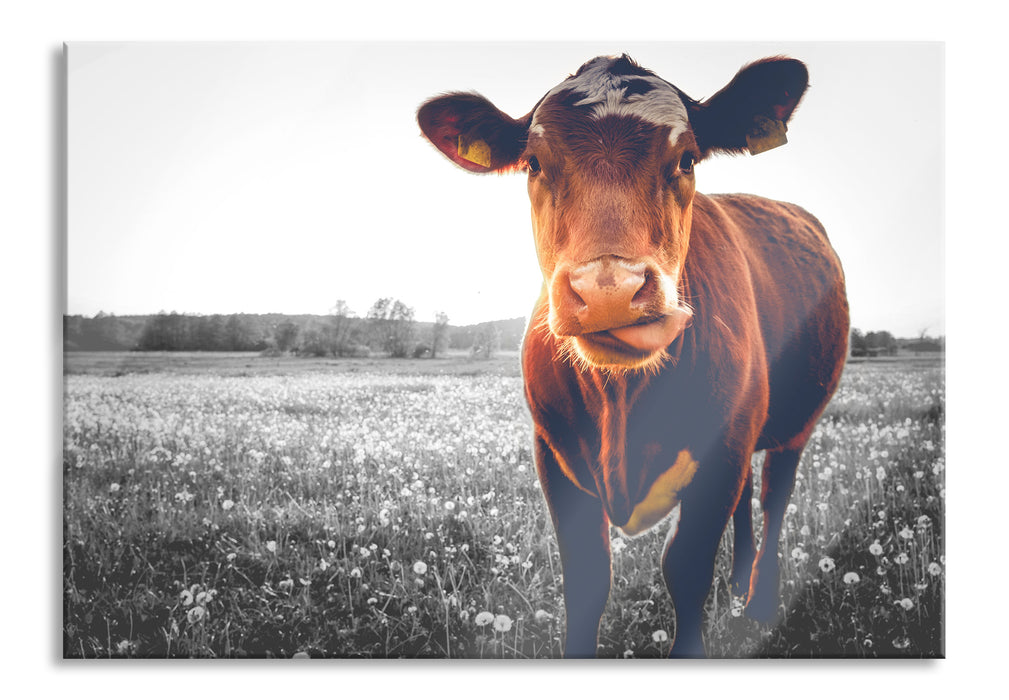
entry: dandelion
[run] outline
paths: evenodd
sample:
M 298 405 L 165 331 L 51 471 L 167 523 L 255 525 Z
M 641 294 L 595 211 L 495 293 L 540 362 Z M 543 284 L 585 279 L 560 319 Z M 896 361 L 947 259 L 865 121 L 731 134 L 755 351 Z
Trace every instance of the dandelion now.
M 913 538 L 913 531 L 908 527 L 906 526 L 898 533 L 900 537 L 906 540 L 909 540 Z
M 893 559 L 897 564 L 902 565 L 907 564 L 909 560 L 908 554 L 901 552 Z
M 730 612 L 731 616 L 737 618 L 741 616 L 743 612 L 744 606 L 743 602 L 741 598 L 733 598 L 730 608 Z
M 622 550 L 626 548 L 626 541 L 620 538 L 611 541 L 611 552 L 614 554 L 620 553 Z
M 908 648 L 910 645 L 910 639 L 906 637 L 899 637 L 892 640 L 892 644 L 894 648 L 902 650 Z
M 538 609 L 534 614 L 534 618 L 537 623 L 543 624 L 552 619 L 552 615 L 546 611 L 542 609 Z
M 805 537 L 810 535 L 811 531 L 808 525 L 803 525 L 803 526 L 800 530 L 800 536 L 801 534 L 804 538 Z
M 819 562 L 819 568 L 825 573 L 829 573 L 835 569 L 835 564 L 834 560 L 830 557 L 823 557 Z
M 914 608 L 914 603 L 908 598 L 902 598 L 898 603 L 905 611 L 909 611 Z
M 623 654 L 624 659 L 625 658 L 631 658 L 635 655 L 634 654 L 633 650 L 629 649 L 627 649 Z
M 368 606 L 373 606 L 377 604 L 378 600 L 378 599 L 374 597 L 370 597 L 367 601 Z
M 360 579 L 363 575 L 362 570 L 358 567 L 354 567 L 350 572 L 350 576 L 353 578 Z
M 844 574 L 843 580 L 845 584 L 852 585 L 858 583 L 860 580 L 858 573 L 851 571 Z
M 478 627 L 483 627 L 489 624 L 495 620 L 495 616 L 491 612 L 487 611 L 482 611 L 476 615 L 474 622 Z
M 371 551 L 366 547 L 360 547 L 359 550 L 360 555 L 362 558 L 366 558 L 370 557 L 371 553 Z
M 275 540 L 269 540 L 266 544 L 266 548 L 270 553 L 275 553 L 277 549 L 277 544 Z
M 503 633 L 508 632 L 512 627 L 512 620 L 508 615 L 500 614 L 493 619 L 493 627 L 495 631 Z
M 183 590 L 180 594 L 180 598 L 182 603 L 186 608 L 192 605 L 194 601 L 194 597 L 193 593 L 189 590 Z
M 235 504 L 231 499 L 225 499 L 221 505 L 223 510 L 227 511 L 232 509 Z
M 794 504 L 790 503 L 786 508 L 786 512 L 788 516 L 795 515 L 798 511 L 798 507 Z
M 426 574 L 428 570 L 428 567 L 426 563 L 420 560 L 414 563 L 413 568 L 414 573 L 419 576 L 422 576 Z
M 111 493 L 115 493 L 119 491 L 120 489 L 120 484 L 115 482 L 112 482 L 109 487 L 109 492 Z
M 454 501 L 445 501 L 444 504 L 444 509 L 449 512 L 451 512 L 455 509 L 456 505 Z
M 928 573 L 933 577 L 938 576 L 942 573 L 942 567 L 936 562 L 931 562 L 927 568 Z
M 234 561 L 237 557 L 237 553 L 233 552 L 230 552 L 232 553 L 227 554 L 226 558 L 229 563 L 233 563 Z
M 193 606 L 187 613 L 187 619 L 190 624 L 194 624 L 203 620 L 206 615 L 206 610 L 201 606 Z
M 661 643 L 668 640 L 668 635 L 666 631 L 661 629 L 653 632 L 652 637 L 653 641 L 657 643 Z
M 883 554 L 883 549 L 878 540 L 869 546 L 869 552 L 875 556 L 879 556 Z

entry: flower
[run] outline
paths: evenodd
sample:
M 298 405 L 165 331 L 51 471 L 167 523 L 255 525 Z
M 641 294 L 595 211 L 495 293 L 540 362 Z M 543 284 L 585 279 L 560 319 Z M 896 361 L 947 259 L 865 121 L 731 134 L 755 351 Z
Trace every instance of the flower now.
M 845 574 L 843 578 L 844 583 L 850 585 L 857 584 L 860 580 L 860 576 L 855 571 L 850 571 Z
M 495 631 L 504 633 L 509 631 L 512 626 L 512 621 L 510 617 L 503 614 L 498 614 L 493 621 L 493 627 Z
M 235 504 L 231 499 L 225 499 L 221 505 L 223 510 L 227 511 L 233 508 Z
M 207 610 L 200 606 L 195 606 L 187 612 L 187 619 L 190 624 L 194 624 L 204 619 Z
M 109 487 L 109 492 L 111 493 L 115 493 L 119 491 L 120 489 L 120 484 L 115 482 L 112 482 Z
M 552 618 L 551 614 L 542 609 L 538 609 L 534 614 L 534 618 L 536 622 L 542 624 L 546 622 Z
M 904 552 L 900 552 L 894 559 L 897 564 L 902 565 L 908 563 L 909 559 L 908 555 Z
M 653 632 L 652 637 L 654 642 L 659 643 L 664 642 L 668 640 L 668 635 L 666 631 L 661 629 Z
M 914 606 L 914 603 L 908 598 L 904 598 L 897 603 L 906 611 L 910 611 Z
M 277 549 L 277 544 L 275 540 L 271 540 L 266 542 L 266 548 L 270 553 L 275 553 Z
M 936 562 L 931 562 L 927 568 L 928 573 L 932 576 L 939 576 L 942 572 L 942 567 Z
M 898 533 L 900 537 L 906 540 L 910 540 L 913 536 L 913 531 L 908 527 L 906 526 Z
M 424 562 L 419 560 L 413 564 L 413 572 L 419 576 L 423 576 L 427 572 L 428 568 L 427 564 Z
M 834 560 L 830 557 L 823 557 L 819 562 L 819 568 L 825 573 L 829 573 L 835 569 L 835 564 Z
M 183 605 L 187 607 L 193 604 L 194 599 L 194 595 L 189 589 L 183 590 L 180 594 L 180 598 Z
M 474 622 L 478 626 L 482 627 L 493 622 L 495 618 L 493 614 L 488 611 L 482 611 L 476 615 Z
M 883 549 L 878 540 L 869 546 L 869 552 L 875 556 L 879 556 L 883 553 Z

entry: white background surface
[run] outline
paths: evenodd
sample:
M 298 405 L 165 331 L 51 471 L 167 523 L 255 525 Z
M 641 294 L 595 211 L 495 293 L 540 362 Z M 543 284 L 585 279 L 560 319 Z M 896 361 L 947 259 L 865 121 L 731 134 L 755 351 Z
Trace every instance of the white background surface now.
M 839 6 L 785 1 L 773 6 L 728 2 L 700 12 L 662 2 L 645 13 L 634 3 L 582 3 L 566 10 L 539 3 L 509 3 L 494 20 L 474 10 L 383 3 L 371 12 L 348 10 L 330 2 L 220 2 L 177 0 L 170 3 L 102 2 L 44 2 L 7 4 L 0 36 L 3 99 L 0 111 L 0 230 L 3 234 L 2 279 L 5 321 L 16 337 L 4 337 L 2 417 L 5 473 L 2 661 L 6 686 L 14 693 L 78 698 L 211 696 L 398 695 L 409 697 L 483 696 L 502 697 L 563 693 L 567 697 L 661 696 L 694 697 L 908 697 L 950 698 L 1001 686 L 1006 634 L 1004 525 L 1006 470 L 1001 441 L 1006 400 L 1002 350 L 1005 220 L 999 209 L 1005 198 L 1005 99 L 1001 85 L 1006 66 L 1002 24 L 995 5 L 980 2 L 920 3 L 908 10 L 859 0 Z M 947 328 L 949 360 L 947 660 L 935 662 L 781 662 L 593 664 L 281 663 L 264 664 L 152 663 L 68 663 L 60 660 L 60 415 L 59 150 L 56 81 L 60 43 L 66 40 L 187 40 L 480 39 L 486 36 L 523 39 L 628 37 L 640 39 L 922 39 L 947 41 Z

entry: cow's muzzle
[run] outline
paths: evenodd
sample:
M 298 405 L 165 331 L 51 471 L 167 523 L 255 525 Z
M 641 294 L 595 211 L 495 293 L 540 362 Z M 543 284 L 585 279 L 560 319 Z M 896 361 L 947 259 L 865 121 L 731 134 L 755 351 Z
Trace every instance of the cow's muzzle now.
M 560 267 L 555 273 L 550 288 L 550 328 L 558 337 L 573 336 L 582 357 L 594 364 L 635 364 L 636 360 L 662 351 L 677 338 L 690 323 L 691 313 L 688 309 L 679 305 L 675 280 L 649 260 L 631 260 L 614 256 L 603 256 L 587 263 Z

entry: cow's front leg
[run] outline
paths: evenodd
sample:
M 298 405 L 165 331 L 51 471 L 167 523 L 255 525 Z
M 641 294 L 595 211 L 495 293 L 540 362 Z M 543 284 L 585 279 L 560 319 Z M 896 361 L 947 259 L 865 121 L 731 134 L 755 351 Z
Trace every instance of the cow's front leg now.
M 551 513 L 561 555 L 566 619 L 565 658 L 596 657 L 599 622 L 608 598 L 611 580 L 611 566 L 609 540 L 609 523 L 603 512 L 601 501 L 576 487 L 562 472 L 550 449 L 538 438 L 536 454 L 537 469 Z
M 676 617 L 675 639 L 670 652 L 670 657 L 702 658 L 706 656 L 702 637 L 703 607 L 712 585 L 715 560 L 722 535 L 743 489 L 743 475 L 749 473 L 739 460 L 727 459 L 715 460 L 710 458 L 701 462 L 698 474 L 679 506 L 679 516 L 668 537 L 662 561 L 662 569 L 666 585 L 671 597 Z

